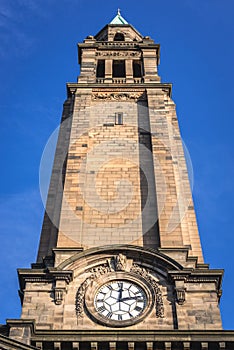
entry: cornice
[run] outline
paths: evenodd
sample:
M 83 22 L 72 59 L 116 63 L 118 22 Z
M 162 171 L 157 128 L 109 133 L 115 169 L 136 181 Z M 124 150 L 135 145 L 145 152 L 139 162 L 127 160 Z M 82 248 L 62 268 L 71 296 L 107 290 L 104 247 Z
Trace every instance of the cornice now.
M 58 280 L 62 280 L 68 283 L 72 280 L 73 276 L 73 271 L 66 270 L 66 271 L 57 270 L 56 268 L 48 268 L 44 269 L 18 269 L 18 275 L 20 287 L 20 291 L 24 291 L 26 282 L 48 282 L 46 283 L 53 282 Z
M 38 350 L 36 347 L 25 344 L 21 342 L 17 341 L 13 339 L 0 334 L 0 345 L 1 349 L 8 349 L 23 350 L 37 349 Z M 3 348 L 2 347 L 3 345 Z
M 128 341 L 132 339 L 137 339 L 137 341 L 159 341 L 163 342 L 188 341 L 192 342 L 225 341 L 234 341 L 234 331 L 213 330 L 199 331 L 194 331 L 188 330 L 182 331 L 178 330 L 164 331 L 155 330 L 151 331 L 132 330 L 96 331 L 84 331 L 78 330 L 76 331 L 69 331 L 65 332 L 55 331 L 38 331 L 32 336 L 32 340 L 36 341 L 43 336 L 43 340 L 56 341 L 77 341 L 78 338 L 80 342 L 81 341 L 119 341 L 121 338 L 121 341 Z
M 214 283 L 217 294 L 219 301 L 222 294 L 221 285 L 222 287 L 222 281 L 224 270 L 220 269 L 184 269 L 181 271 L 168 271 L 168 275 L 169 277 L 175 284 L 176 285 L 178 281 L 183 283 L 183 289 L 185 288 L 185 284 L 194 283 Z
M 69 258 L 60 264 L 57 268 L 59 270 L 63 270 L 69 265 L 76 260 L 81 259 L 87 258 L 90 256 L 95 256 L 99 254 L 115 254 L 120 252 L 124 254 L 129 257 L 133 257 L 150 260 L 153 268 L 154 266 L 154 261 L 158 266 L 159 262 L 166 267 L 168 271 L 172 269 L 176 271 L 184 269 L 180 264 L 171 258 L 155 250 L 148 248 L 138 246 L 128 245 L 109 245 L 111 246 L 94 247 L 78 253 Z
M 119 339 L 129 341 L 130 338 L 140 341 L 191 341 L 203 342 L 215 341 L 234 341 L 234 330 L 224 330 L 220 329 L 210 330 L 157 330 L 159 329 L 151 330 L 122 329 L 106 330 L 82 330 L 78 329 L 74 330 L 51 330 L 35 329 L 34 320 L 30 319 L 26 320 L 20 319 L 8 319 L 7 324 L 11 327 L 22 327 L 27 326 L 31 328 L 31 341 L 39 341 L 43 339 L 43 341 L 77 341 L 79 338 L 79 341 L 119 341 Z M 25 345 L 25 349 L 31 349 Z
M 113 50 L 113 46 L 116 50 L 126 50 L 126 47 L 128 50 L 143 49 L 154 49 L 158 50 L 160 48 L 160 44 L 151 43 L 143 42 L 142 43 L 129 41 L 130 42 L 125 41 L 120 44 L 118 42 L 112 41 L 93 41 L 95 42 L 79 43 L 77 47 L 81 49 L 86 48 L 92 48 L 105 49 L 105 51 L 108 47 Z
M 105 83 L 101 84 L 97 83 L 68 83 L 66 84 L 67 88 L 67 93 L 68 97 L 69 97 L 75 93 L 77 89 L 97 89 L 100 91 L 112 91 L 119 90 L 121 89 L 122 91 L 126 90 L 130 90 L 132 89 L 138 91 L 136 90 L 149 89 L 158 89 L 165 90 L 170 98 L 171 96 L 172 88 L 172 84 L 170 83 L 160 83 L 156 82 L 158 83 L 128 83 L 129 84 L 123 83 L 124 84 Z

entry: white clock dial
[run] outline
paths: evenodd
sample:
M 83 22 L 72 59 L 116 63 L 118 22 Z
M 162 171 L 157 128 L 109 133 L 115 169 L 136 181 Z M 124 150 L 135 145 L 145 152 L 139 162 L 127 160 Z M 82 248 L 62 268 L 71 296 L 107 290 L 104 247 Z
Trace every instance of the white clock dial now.
M 116 281 L 109 282 L 103 285 L 98 291 L 95 296 L 94 304 L 97 311 L 100 315 L 108 319 L 120 322 L 130 320 L 137 317 L 141 315 L 145 308 L 147 303 L 147 299 L 146 294 L 142 288 L 136 284 L 128 281 L 120 280 L 114 280 Z

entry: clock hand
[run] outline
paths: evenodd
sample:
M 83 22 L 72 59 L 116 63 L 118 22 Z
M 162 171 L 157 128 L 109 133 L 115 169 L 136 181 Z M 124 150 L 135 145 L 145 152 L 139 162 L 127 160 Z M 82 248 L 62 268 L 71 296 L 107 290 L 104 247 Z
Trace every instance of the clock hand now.
M 120 300 L 119 301 L 133 300 L 144 301 L 144 299 L 143 298 L 139 296 L 134 296 L 136 297 L 127 297 L 123 298 Z
M 122 293 L 123 289 L 121 288 L 123 288 L 121 283 L 121 286 L 119 290 L 118 302 L 122 301 Z

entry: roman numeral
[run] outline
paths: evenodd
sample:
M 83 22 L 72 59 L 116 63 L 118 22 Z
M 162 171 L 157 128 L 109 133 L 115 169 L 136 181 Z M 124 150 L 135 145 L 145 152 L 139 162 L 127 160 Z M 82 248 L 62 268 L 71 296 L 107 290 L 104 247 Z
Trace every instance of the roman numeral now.
M 113 314 L 112 312 L 108 312 L 108 315 L 107 313 L 106 317 L 111 318 Z
M 122 315 L 118 315 L 118 320 L 121 321 L 122 321 Z
M 142 308 L 138 306 L 136 306 L 135 309 L 137 311 L 142 311 Z
M 141 293 L 142 292 L 138 291 L 137 292 L 133 294 L 136 296 L 140 295 L 141 297 Z
M 100 312 L 102 312 L 106 310 L 107 309 L 103 306 L 99 307 L 97 310 Z

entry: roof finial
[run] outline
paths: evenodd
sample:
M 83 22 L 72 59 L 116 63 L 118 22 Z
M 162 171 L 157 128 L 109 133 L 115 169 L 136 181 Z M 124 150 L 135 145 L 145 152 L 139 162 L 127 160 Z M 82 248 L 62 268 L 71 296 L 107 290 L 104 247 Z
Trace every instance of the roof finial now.
M 117 14 L 114 19 L 110 22 L 110 24 L 119 25 L 124 25 L 129 23 L 121 16 L 120 10 L 118 7 L 117 12 Z

